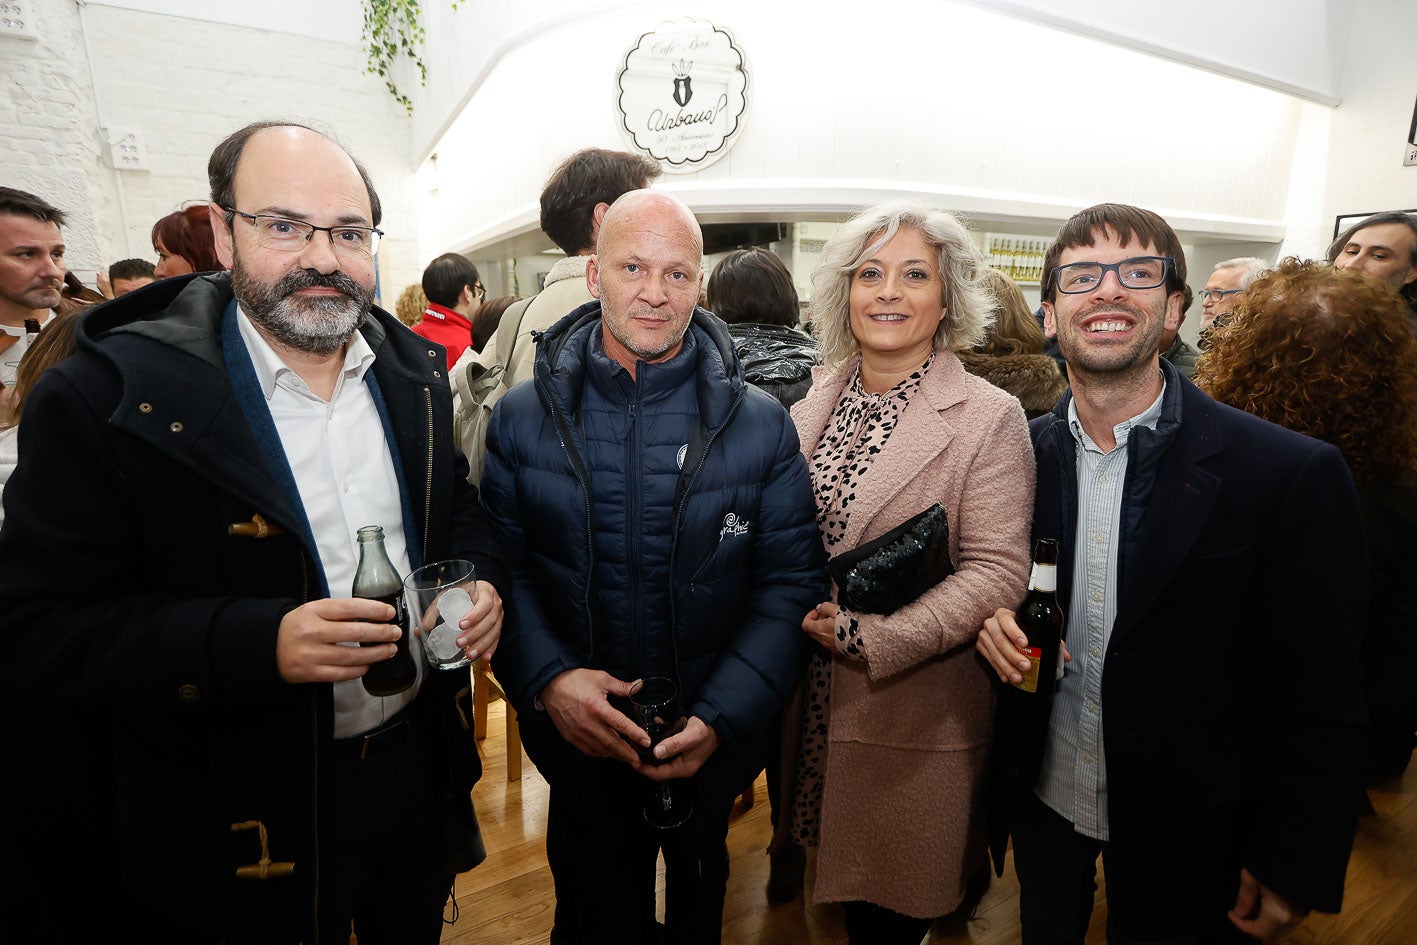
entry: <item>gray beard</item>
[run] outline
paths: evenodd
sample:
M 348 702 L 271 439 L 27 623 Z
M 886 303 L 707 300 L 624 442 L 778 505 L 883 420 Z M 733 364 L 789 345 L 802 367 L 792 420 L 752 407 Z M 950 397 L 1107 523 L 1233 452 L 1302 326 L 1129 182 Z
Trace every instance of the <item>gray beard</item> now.
M 320 356 L 333 354 L 344 346 L 372 307 L 373 295 L 350 277 L 338 271 L 326 275 L 312 270 L 300 269 L 288 273 L 274 284 L 257 282 L 246 274 L 237 257 L 232 272 L 234 294 L 249 318 L 276 342 L 283 346 Z M 292 294 L 301 289 L 319 286 L 337 289 L 344 297 L 297 298 Z

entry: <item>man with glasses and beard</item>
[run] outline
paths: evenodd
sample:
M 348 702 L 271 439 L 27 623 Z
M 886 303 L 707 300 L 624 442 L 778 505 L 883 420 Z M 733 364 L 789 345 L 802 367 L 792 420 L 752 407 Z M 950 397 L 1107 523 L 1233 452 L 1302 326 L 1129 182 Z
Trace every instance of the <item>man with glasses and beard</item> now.
M 147 942 L 348 942 L 352 925 L 361 943 L 436 943 L 453 876 L 483 855 L 468 794 L 479 773 L 465 674 L 432 672 L 421 664 L 414 685 L 397 695 L 372 696 L 360 682 L 369 667 L 395 654 L 394 607 L 349 596 L 358 559 L 356 529 L 382 525 L 390 558 L 401 574 L 448 557 L 471 559 L 483 581 L 457 641 L 475 658 L 489 658 L 500 636 L 504 569 L 453 438 L 443 355 L 372 305 L 380 203 L 366 172 L 334 141 L 303 125 L 261 121 L 227 137 L 210 158 L 211 214 L 219 256 L 230 272 L 174 278 L 98 309 L 80 325 L 77 355 L 47 374 L 27 402 L 20 463 L 4 495 L 9 513 L 0 541 L 0 629 L 11 670 L 9 719 L 29 718 L 11 762 L 26 774 L 9 809 L 22 829 L 13 855 L 27 866 L 14 903 L 0 915 L 16 942 L 138 937 Z
M 994 748 L 998 767 L 990 826 L 997 864 L 1011 831 L 1025 943 L 1083 943 L 1092 913 L 1097 857 L 1105 866 L 1109 942 L 1241 942 L 1274 938 L 1296 925 L 1309 909 L 1338 912 L 1361 793 L 1366 728 L 1357 652 L 1367 561 L 1355 487 L 1339 450 L 1213 401 L 1157 354 L 1162 332 L 1180 323 L 1187 267 L 1178 238 L 1161 216 L 1139 208 L 1103 203 L 1067 220 L 1046 256 L 1042 294 L 1046 319 L 1066 358 L 1070 389 L 1052 412 L 1031 422 L 1037 467 L 1034 538 L 1059 540 L 1057 587 L 1069 655 L 1049 712 L 1003 699 Z M 1018 683 L 1030 665 L 1013 612 L 999 609 L 986 623 L 977 645 L 1004 683 Z

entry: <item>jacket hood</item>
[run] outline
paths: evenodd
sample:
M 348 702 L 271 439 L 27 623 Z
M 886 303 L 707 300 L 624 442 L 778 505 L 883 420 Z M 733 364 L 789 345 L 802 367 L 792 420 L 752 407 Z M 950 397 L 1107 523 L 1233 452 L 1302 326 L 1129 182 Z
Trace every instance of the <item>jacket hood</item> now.
M 572 417 L 578 408 L 586 370 L 586 346 L 593 343 L 593 334 L 601 324 L 601 301 L 595 300 L 578 307 L 536 337 L 537 347 L 534 373 L 541 399 L 552 398 L 555 408 Z M 727 421 L 733 406 L 742 395 L 745 382 L 742 366 L 727 327 L 720 319 L 700 307 L 695 307 L 687 330 L 694 333 L 698 353 L 696 387 L 701 418 L 707 429 L 715 429 Z
M 789 384 L 810 380 L 812 368 L 818 363 L 819 344 L 812 337 L 798 330 L 781 326 L 757 323 L 735 323 L 726 326 L 733 341 L 747 381 L 754 384 L 784 383 Z

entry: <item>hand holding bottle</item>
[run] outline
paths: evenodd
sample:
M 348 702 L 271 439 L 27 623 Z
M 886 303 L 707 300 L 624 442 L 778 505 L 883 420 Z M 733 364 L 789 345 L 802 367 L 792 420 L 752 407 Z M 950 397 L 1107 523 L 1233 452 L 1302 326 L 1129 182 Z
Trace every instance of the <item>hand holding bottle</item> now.
M 288 612 L 280 623 L 276 645 L 277 668 L 283 680 L 293 683 L 346 681 L 362 677 L 370 665 L 390 659 L 397 650 L 395 643 L 401 636 L 399 629 L 387 622 L 394 618 L 394 608 L 386 603 L 361 598 L 342 598 L 311 601 Z

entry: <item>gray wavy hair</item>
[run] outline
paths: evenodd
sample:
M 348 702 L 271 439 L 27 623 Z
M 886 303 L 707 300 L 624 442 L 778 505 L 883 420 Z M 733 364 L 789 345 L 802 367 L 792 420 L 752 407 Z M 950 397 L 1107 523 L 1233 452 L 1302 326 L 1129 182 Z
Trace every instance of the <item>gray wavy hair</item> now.
M 1213 272 L 1231 269 L 1243 269 L 1238 288 L 1246 289 L 1270 268 L 1271 264 L 1260 258 L 1252 257 L 1238 257 L 1222 261 L 1215 264 Z
M 917 229 L 937 252 L 937 264 L 944 281 L 944 314 L 933 340 L 935 350 L 959 351 L 983 342 L 997 305 L 985 282 L 986 262 L 964 226 L 952 214 L 909 200 L 898 200 L 865 209 L 843 225 L 823 248 L 821 262 L 812 274 L 812 327 L 820 342 L 823 364 L 837 367 L 859 352 L 859 345 L 851 329 L 849 313 L 850 283 L 856 268 L 904 228 Z

